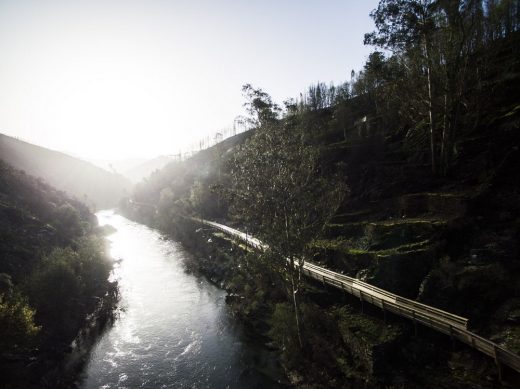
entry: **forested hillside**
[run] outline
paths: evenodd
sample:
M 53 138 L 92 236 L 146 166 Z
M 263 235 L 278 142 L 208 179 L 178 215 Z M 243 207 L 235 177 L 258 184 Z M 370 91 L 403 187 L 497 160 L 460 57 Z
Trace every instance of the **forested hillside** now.
M 143 178 L 148 177 L 152 173 L 156 171 L 161 169 L 174 159 L 167 156 L 160 156 L 146 161 L 145 161 L 129 169 L 124 170 L 120 173 L 129 179 L 134 183 L 140 182 Z
M 121 197 L 126 195 L 131 187 L 131 183 L 123 176 L 106 171 L 89 163 L 62 153 L 31 144 L 5 135 L 0 134 L 0 159 L 20 170 L 24 170 L 28 174 L 40 177 L 50 184 L 62 190 L 93 207 L 99 209 L 113 207 Z
M 352 80 L 339 86 L 314 84 L 300 98 L 287 100 L 282 109 L 262 90 L 245 84 L 243 91 L 254 129 L 205 151 L 187 161 L 174 163 L 146 179 L 120 207 L 127 215 L 178 237 L 199 254 L 197 266 L 229 290 L 231 304 L 244 321 L 275 344 L 294 382 L 308 382 L 318 387 L 344 387 L 345 383 L 402 387 L 493 387 L 499 380 L 492 361 L 428 332 L 416 337 L 410 325 L 374 312 L 360 313 L 357 301 L 321 288 L 299 277 L 304 258 L 396 293 L 468 318 L 472 330 L 520 354 L 520 263 L 518 242 L 520 237 L 520 188 L 518 178 L 520 163 L 520 34 L 520 15 L 517 1 L 434 1 L 382 0 L 372 15 L 377 29 L 365 36 L 365 42 L 378 48 L 369 57 L 362 71 L 352 73 Z M 192 223 L 183 216 L 198 216 L 234 225 L 269 244 L 269 251 L 262 255 L 246 254 L 246 248 L 236 249 L 225 236 Z M 519 377 L 510 371 L 513 382 Z
M 0 334 L 0 372 L 2 386 L 7 388 L 56 387 L 56 378 L 66 381 L 68 371 L 61 371 L 64 355 L 71 351 L 71 343 L 86 324 L 88 314 L 107 315 L 111 309 L 108 301 L 115 297 L 115 286 L 107 281 L 111 265 L 105 255 L 104 244 L 97 226 L 97 221 L 86 205 L 53 188 L 42 180 L 15 169 L 0 160 Z M 89 325 L 93 324 L 91 316 Z

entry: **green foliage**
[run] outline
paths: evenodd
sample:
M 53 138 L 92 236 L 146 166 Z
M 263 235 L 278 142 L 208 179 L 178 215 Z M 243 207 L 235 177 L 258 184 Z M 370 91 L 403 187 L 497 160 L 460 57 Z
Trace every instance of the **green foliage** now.
M 304 255 L 306 245 L 321 229 L 325 221 L 334 213 L 344 194 L 345 188 L 340 178 L 321 175 L 318 150 L 314 145 L 307 143 L 306 136 L 295 117 L 282 123 L 263 127 L 257 130 L 250 140 L 234 157 L 231 167 L 232 184 L 231 201 L 236 216 L 252 229 L 253 233 L 263 240 L 269 242 L 270 250 L 280 256 L 280 262 L 284 263 L 284 258 Z
M 191 187 L 189 201 L 195 213 L 204 217 L 213 213 L 212 211 L 218 206 L 216 197 L 207 184 L 207 183 L 196 180 Z
M 305 376 L 308 381 L 316 383 L 318 387 L 342 387 L 345 379 L 351 380 L 360 374 L 352 362 L 351 354 L 345 346 L 338 326 L 341 322 L 336 313 L 336 307 L 328 308 L 320 307 L 308 300 L 301 304 L 302 331 L 305 341 L 304 350 L 300 348 L 296 331 L 295 317 L 291 305 L 287 303 L 276 304 L 269 321 L 270 327 L 269 335 L 280 348 L 281 358 L 286 368 L 297 371 Z
M 245 84 L 242 88 L 243 95 L 246 99 L 246 103 L 244 104 L 250 116 L 250 119 L 253 125 L 258 126 L 262 126 L 270 124 L 276 121 L 280 112 L 279 106 L 273 102 L 270 96 L 260 88 L 255 88 L 250 84 Z
M 28 292 L 29 298 L 32 303 L 37 309 L 38 314 L 37 316 L 38 322 L 42 323 L 45 332 L 63 332 L 68 327 L 75 327 L 77 319 L 75 313 L 80 300 L 82 286 L 80 278 L 77 276 L 78 256 L 71 248 L 54 250 L 44 261 L 41 267 L 33 274 L 28 283 Z M 66 336 L 71 336 L 67 331 Z
M 34 320 L 35 311 L 29 306 L 24 298 L 20 294 L 16 293 L 11 295 L 0 294 L 0 353 L 10 353 L 23 350 L 24 348 L 32 345 L 36 336 L 40 330 L 40 327 L 35 325 Z
M 346 189 L 341 179 L 333 175 L 324 176 L 320 168 L 319 151 L 315 144 L 311 143 L 301 115 L 293 115 L 282 121 L 275 121 L 275 111 L 269 115 L 265 112 L 273 108 L 268 104 L 264 104 L 262 114 L 273 119 L 258 121 L 260 126 L 240 151 L 235 154 L 231 164 L 231 179 L 230 202 L 234 210 L 234 215 L 243 223 L 251 228 L 254 234 L 269 245 L 266 268 L 278 273 L 284 285 L 288 300 L 293 304 L 293 311 L 300 346 L 304 345 L 300 331 L 298 296 L 301 280 L 300 274 L 310 241 L 315 238 L 340 204 Z M 267 97 L 263 96 L 264 100 L 271 101 Z
M 97 222 L 87 206 L 48 185 L 43 181 L 15 169 L 0 160 L 0 351 L 2 384 L 6 387 L 32 387 L 46 370 L 53 370 L 83 326 L 87 315 L 92 314 L 99 305 L 99 300 L 109 292 L 112 298 L 117 291 L 109 282 L 110 262 L 104 257 L 104 246 L 100 238 L 88 237 L 95 231 L 92 227 Z
M 270 327 L 269 335 L 279 346 L 284 354 L 299 353 L 299 349 L 298 340 L 296 332 L 296 326 L 293 308 L 289 303 L 279 303 L 275 305 L 274 310 L 270 318 Z
M 285 293 L 280 275 L 273 270 L 269 265 L 271 262 L 266 255 L 262 255 L 252 252 L 246 252 L 236 259 L 238 263 L 231 273 L 229 282 L 227 288 L 230 292 L 241 297 L 233 303 L 234 310 L 241 316 L 249 320 L 257 318 L 269 314 L 272 305 L 279 301 L 285 300 Z
M 355 90 L 367 97 L 375 106 L 376 113 L 387 127 L 390 123 L 407 130 L 406 139 L 417 157 L 429 150 L 433 172 L 447 175 L 457 156 L 457 142 L 462 135 L 461 128 L 469 129 L 478 127 L 483 110 L 490 108 L 491 99 L 486 86 L 500 81 L 498 69 L 502 66 L 496 59 L 496 53 L 488 50 L 500 40 L 514 39 L 514 33 L 520 29 L 520 9 L 509 0 L 495 1 L 485 1 L 381 0 L 377 8 L 371 14 L 376 26 L 376 31 L 365 35 L 365 43 L 389 50 L 394 54 L 387 60 L 376 52 L 370 57 L 365 68 L 356 81 Z
M 69 337 L 75 334 L 79 322 L 87 310 L 93 306 L 93 297 L 101 297 L 106 291 L 108 278 L 111 266 L 104 254 L 101 240 L 91 238 L 81 240 L 76 251 L 69 247 L 55 249 L 47 256 L 29 278 L 26 283 L 26 289 L 31 303 L 37 310 L 37 321 L 43 325 L 43 332 L 48 336 Z
M 325 83 L 319 82 L 315 84 L 310 86 L 309 86 L 308 90 L 303 99 L 302 103 L 310 109 L 315 111 L 321 109 L 327 108 L 333 106 L 340 99 L 346 94 L 348 95 L 348 89 L 344 89 L 340 86 L 341 87 L 335 87 L 333 83 L 328 86 Z
M 83 239 L 79 242 L 77 250 L 80 265 L 78 273 L 82 283 L 82 291 L 85 299 L 95 296 L 101 297 L 106 290 L 108 280 L 112 265 L 106 253 L 105 241 L 102 238 L 92 237 Z
M 325 221 L 334 213 L 344 194 L 345 188 L 339 177 L 326 177 L 321 175 L 317 149 L 311 144 L 306 143 L 305 136 L 297 122 L 290 120 L 282 124 L 263 127 L 257 130 L 248 143 L 236 154 L 232 163 L 231 173 L 233 185 L 231 193 L 231 202 L 235 211 L 235 215 L 252 228 L 254 233 L 261 239 L 269 243 L 270 249 L 281 256 L 279 261 L 284 262 L 283 258 L 303 256 L 306 245 L 321 229 Z
M 433 9 L 435 1 L 401 0 L 381 0 L 377 9 L 372 12 L 371 16 L 374 20 L 376 27 L 376 31 L 365 35 L 365 44 L 369 44 L 391 49 L 403 50 L 417 43 L 434 28 L 433 17 Z
M 67 237 L 71 238 L 83 235 L 83 228 L 80 216 L 78 210 L 68 203 L 65 203 L 60 206 L 54 211 L 55 226 L 63 231 L 67 234 Z

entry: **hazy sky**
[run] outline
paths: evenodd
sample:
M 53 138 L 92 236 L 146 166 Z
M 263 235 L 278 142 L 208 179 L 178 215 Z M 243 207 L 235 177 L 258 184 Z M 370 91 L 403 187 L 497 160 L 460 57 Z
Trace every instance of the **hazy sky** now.
M 151 157 L 162 154 L 172 154 L 206 134 L 230 125 L 236 115 L 243 113 L 241 87 L 246 82 L 262 88 L 280 103 L 288 97 L 296 97 L 311 83 L 318 81 L 338 83 L 349 79 L 351 69 L 360 70 L 370 50 L 362 44 L 363 34 L 374 29 L 368 14 L 378 4 L 377 0 L 140 0 L 0 1 L 0 132 L 19 137 L 27 141 L 88 158 Z

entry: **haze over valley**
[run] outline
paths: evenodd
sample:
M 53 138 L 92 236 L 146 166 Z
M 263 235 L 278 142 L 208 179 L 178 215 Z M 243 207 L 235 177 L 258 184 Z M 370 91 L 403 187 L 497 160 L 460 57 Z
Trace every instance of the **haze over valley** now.
M 314 388 L 517 388 L 520 383 L 520 58 L 520 2 L 516 0 L 311 0 L 261 1 L 159 0 L 25 1 L 0 0 L 0 214 L 0 388 Z

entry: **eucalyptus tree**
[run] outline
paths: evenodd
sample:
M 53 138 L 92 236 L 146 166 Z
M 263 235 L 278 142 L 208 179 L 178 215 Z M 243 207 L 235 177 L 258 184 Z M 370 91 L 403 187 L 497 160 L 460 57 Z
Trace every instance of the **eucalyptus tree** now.
M 244 105 L 249 115 L 250 115 L 248 119 L 251 125 L 256 126 L 264 126 L 276 122 L 279 117 L 281 110 L 277 104 L 273 102 L 270 96 L 260 88 L 255 88 L 250 84 L 246 84 L 242 86 L 242 91 L 246 101 Z
M 268 258 L 268 266 L 280 276 L 283 282 L 287 296 L 293 306 L 299 342 L 303 346 L 299 309 L 299 294 L 302 280 L 301 275 L 303 264 L 309 248 L 309 244 L 317 235 L 338 207 L 345 192 L 345 185 L 337 178 L 327 178 L 320 169 L 318 148 L 309 143 L 300 123 L 301 115 L 293 113 L 282 120 L 273 120 L 264 124 L 256 129 L 254 134 L 247 143 L 237 154 L 232 162 L 231 173 L 233 186 L 231 191 L 232 201 L 235 213 L 249 229 L 269 246 L 266 254 Z M 255 105 L 263 109 L 270 104 L 269 99 L 264 103 Z M 274 113 L 261 112 L 266 117 L 273 117 Z
M 401 57 L 407 71 L 407 77 L 411 84 L 421 79 L 423 87 L 418 87 L 416 127 L 421 128 L 426 121 L 429 130 L 431 162 L 433 173 L 447 174 L 455 153 L 455 145 L 460 128 L 468 127 L 467 119 L 478 115 L 480 108 L 478 96 L 485 92 L 481 89 L 483 70 L 481 66 L 484 48 L 490 43 L 486 41 L 486 33 L 494 39 L 503 30 L 502 36 L 506 36 L 518 27 L 518 14 L 520 7 L 514 6 L 512 1 L 452 0 L 381 0 L 377 8 L 371 14 L 376 26 L 376 31 L 365 35 L 365 44 L 369 44 L 389 50 L 396 56 Z M 501 21 L 494 20 L 498 14 Z M 426 110 L 420 108 L 425 105 Z
M 365 35 L 364 43 L 390 50 L 397 54 L 408 53 L 419 53 L 420 66 L 424 67 L 425 71 L 426 99 L 428 123 L 430 135 L 430 146 L 432 169 L 435 174 L 437 170 L 436 145 L 436 129 L 434 121 L 433 82 L 432 40 L 435 27 L 434 17 L 436 1 L 432 0 L 381 0 L 377 8 L 371 14 L 376 26 L 376 31 Z

